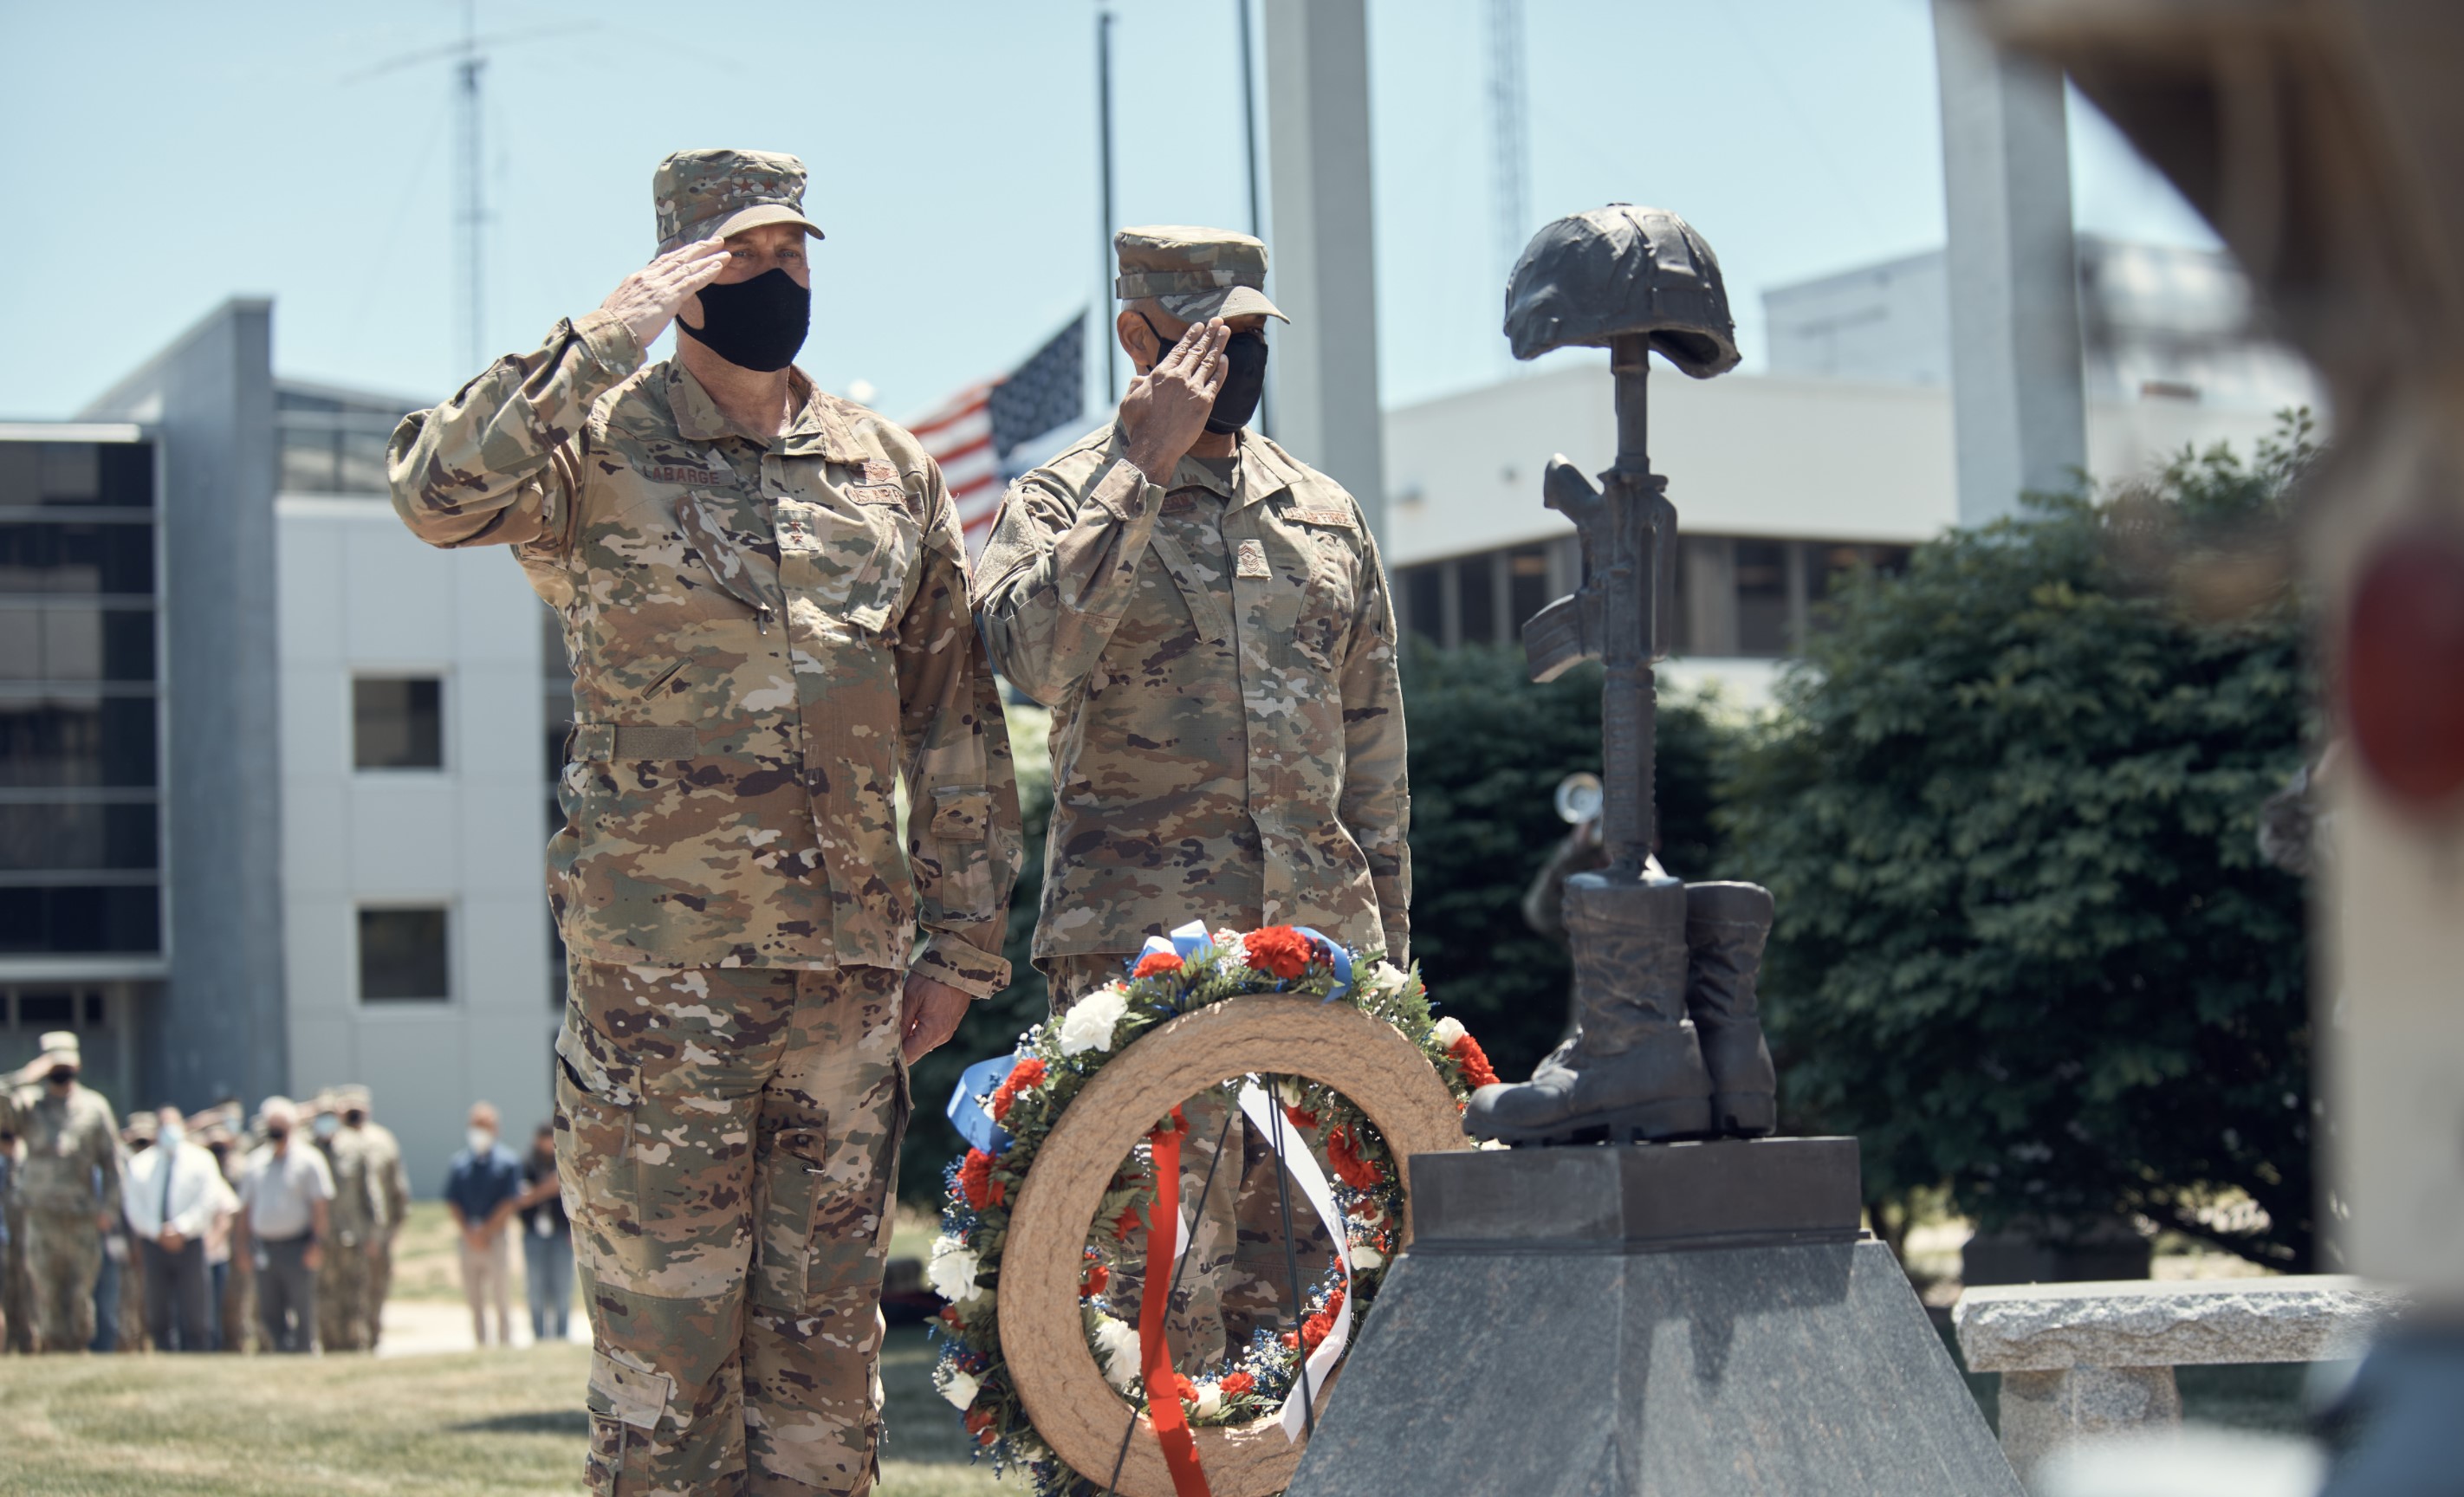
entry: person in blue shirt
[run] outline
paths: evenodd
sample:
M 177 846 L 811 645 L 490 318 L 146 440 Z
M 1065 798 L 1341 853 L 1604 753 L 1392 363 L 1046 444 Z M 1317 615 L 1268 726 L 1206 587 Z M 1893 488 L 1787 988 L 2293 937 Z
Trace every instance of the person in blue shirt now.
M 489 1102 L 474 1104 L 468 1117 L 467 1147 L 452 1157 L 443 1197 L 462 1235 L 459 1254 L 461 1277 L 473 1320 L 474 1341 L 487 1346 L 486 1308 L 493 1301 L 496 1323 L 496 1345 L 510 1345 L 511 1237 L 506 1229 L 526 1192 L 521 1161 L 498 1140 L 498 1112 Z

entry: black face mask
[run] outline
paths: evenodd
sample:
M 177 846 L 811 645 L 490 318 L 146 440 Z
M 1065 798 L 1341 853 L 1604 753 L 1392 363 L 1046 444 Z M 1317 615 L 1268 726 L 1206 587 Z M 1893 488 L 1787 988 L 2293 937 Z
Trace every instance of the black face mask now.
M 266 1130 L 268 1140 L 273 1144 L 278 1146 L 284 1143 L 288 1139 L 288 1128 L 270 1128 Z
M 75 1069 L 61 1066 L 48 1071 L 47 1078 L 53 1085 L 67 1086 L 76 1080 L 77 1073 Z
M 1222 350 L 1227 368 L 1204 429 L 1212 433 L 1228 434 L 1246 426 L 1261 402 L 1269 348 L 1263 332 L 1243 332 L 1231 335 Z
M 783 269 L 775 269 L 741 282 L 705 285 L 698 293 L 705 323 L 697 329 L 677 318 L 679 334 L 695 339 L 730 363 L 759 371 L 776 371 L 789 365 L 805 339 L 809 324 L 810 289 L 798 285 Z

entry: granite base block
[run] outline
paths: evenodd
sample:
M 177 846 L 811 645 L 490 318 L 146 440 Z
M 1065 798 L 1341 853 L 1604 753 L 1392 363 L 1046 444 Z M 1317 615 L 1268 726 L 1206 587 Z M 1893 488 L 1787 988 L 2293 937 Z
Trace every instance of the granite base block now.
M 1894 1258 L 1857 1230 L 1854 1147 L 1839 1140 L 1766 1140 L 1753 1143 L 1518 1151 L 1413 1158 L 1419 1245 L 1397 1261 L 1365 1323 L 1289 1490 L 1291 1497 L 1639 1497 L 1643 1494 L 2019 1497 L 2017 1482 Z M 1511 1233 L 1514 1200 L 1529 1202 L 1529 1238 Z

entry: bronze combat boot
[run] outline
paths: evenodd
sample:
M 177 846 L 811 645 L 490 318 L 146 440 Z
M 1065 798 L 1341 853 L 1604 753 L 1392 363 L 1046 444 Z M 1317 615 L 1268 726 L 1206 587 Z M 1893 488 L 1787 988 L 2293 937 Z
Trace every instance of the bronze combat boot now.
M 1748 882 L 1688 884 L 1685 890 L 1685 933 L 1689 955 L 1685 1002 L 1712 1085 L 1711 1108 L 1713 1131 L 1728 1136 L 1752 1137 L 1771 1134 L 1776 1122 L 1774 1067 L 1758 1020 L 1755 984 L 1764 945 L 1773 917 L 1773 902 L 1769 891 Z
M 1664 876 L 1642 879 L 1614 871 L 1574 874 L 1566 883 L 1565 911 L 1574 956 L 1575 1036 L 1545 1061 L 1525 1084 L 1485 1086 L 1475 1093 L 1464 1115 L 1464 1130 L 1475 1137 L 1514 1143 L 1632 1142 L 1701 1135 L 1711 1132 L 1713 1083 L 1684 1013 L 1688 960 L 1685 937 L 1687 903 L 1685 886 Z

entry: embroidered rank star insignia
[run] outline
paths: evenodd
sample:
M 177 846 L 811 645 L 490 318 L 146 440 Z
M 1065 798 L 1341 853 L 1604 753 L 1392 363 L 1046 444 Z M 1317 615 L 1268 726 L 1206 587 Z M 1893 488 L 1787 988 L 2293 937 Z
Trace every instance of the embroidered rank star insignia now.
M 1246 539 L 1240 543 L 1237 555 L 1236 577 L 1240 579 L 1267 579 L 1272 575 L 1263 544 L 1259 539 Z

